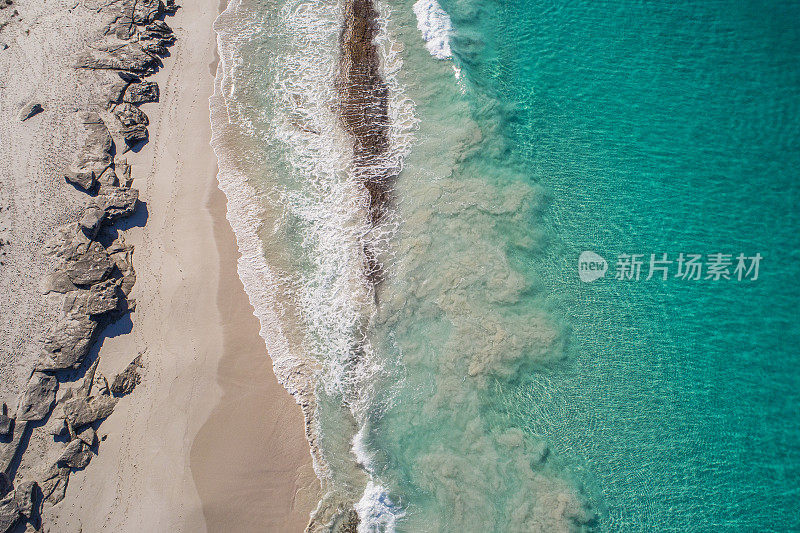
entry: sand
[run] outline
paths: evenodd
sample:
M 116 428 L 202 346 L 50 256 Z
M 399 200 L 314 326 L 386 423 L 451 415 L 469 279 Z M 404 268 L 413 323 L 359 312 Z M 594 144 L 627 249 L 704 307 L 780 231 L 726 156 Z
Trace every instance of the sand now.
M 161 103 L 142 106 L 150 118 L 150 141 L 139 153 L 127 155 L 143 205 L 135 216 L 123 222 L 127 242 L 135 246 L 134 261 L 138 279 L 131 296 L 137 300 L 136 313 L 108 328 L 101 341 L 99 370 L 108 377 L 120 372 L 138 353 L 143 353 L 143 383 L 120 401 L 112 415 L 99 427 L 99 453 L 84 470 L 72 473 L 64 501 L 42 513 L 45 526 L 58 532 L 131 531 L 302 531 L 318 498 L 318 483 L 313 474 L 301 410 L 275 378 L 251 308 L 236 273 L 237 252 L 234 237 L 225 217 L 224 195 L 216 188 L 216 159 L 210 147 L 208 100 L 213 91 L 216 45 L 212 24 L 220 8 L 216 0 L 188 1 L 169 22 L 178 37 L 161 71 L 151 78 L 161 87 Z

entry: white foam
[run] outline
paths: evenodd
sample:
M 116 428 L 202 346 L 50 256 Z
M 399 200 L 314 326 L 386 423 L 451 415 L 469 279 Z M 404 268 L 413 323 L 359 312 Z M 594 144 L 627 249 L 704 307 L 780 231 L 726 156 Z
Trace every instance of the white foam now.
M 452 57 L 449 39 L 452 28 L 451 20 L 449 16 L 435 0 L 419 0 L 414 4 L 413 9 L 418 21 L 417 27 L 421 31 L 423 38 L 426 42 L 426 47 L 433 56 L 439 59 L 447 59 Z
M 405 514 L 403 510 L 390 499 L 384 487 L 370 479 L 361 499 L 354 506 L 360 520 L 358 527 L 358 533 L 389 533 L 395 531 L 398 520 L 402 519 Z

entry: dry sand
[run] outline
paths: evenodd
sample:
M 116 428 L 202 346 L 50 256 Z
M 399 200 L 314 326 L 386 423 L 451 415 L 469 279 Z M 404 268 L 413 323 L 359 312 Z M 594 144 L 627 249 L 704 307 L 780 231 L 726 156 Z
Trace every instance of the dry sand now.
M 72 474 L 64 501 L 44 513 L 44 523 L 56 532 L 129 531 L 302 531 L 317 500 L 318 483 L 313 474 L 301 410 L 274 377 L 257 322 L 236 273 L 237 253 L 233 234 L 225 218 L 224 196 L 216 187 L 216 159 L 211 149 L 208 98 L 212 94 L 216 41 L 211 24 L 220 10 L 216 0 L 188 1 L 169 22 L 178 37 L 162 70 L 151 78 L 161 86 L 161 103 L 142 106 L 151 119 L 150 142 L 138 153 L 129 156 L 140 198 L 147 207 L 123 225 L 127 242 L 135 245 L 134 263 L 138 279 L 131 296 L 139 304 L 129 323 L 111 326 L 101 345 L 99 371 L 110 377 L 123 369 L 137 353 L 144 352 L 143 382 L 121 402 L 97 432 L 107 439 L 100 443 L 99 452 L 86 469 Z

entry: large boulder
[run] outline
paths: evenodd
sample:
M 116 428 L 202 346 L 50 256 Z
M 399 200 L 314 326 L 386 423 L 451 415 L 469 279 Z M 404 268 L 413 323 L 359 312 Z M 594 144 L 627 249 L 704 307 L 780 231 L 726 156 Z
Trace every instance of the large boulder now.
M 113 107 L 113 112 L 120 124 L 119 131 L 128 145 L 132 145 L 145 140 L 148 138 L 147 128 L 149 121 L 145 113 L 130 103 L 124 102 Z
M 81 114 L 80 120 L 85 130 L 84 144 L 70 168 L 65 173 L 65 180 L 85 190 L 93 189 L 97 179 L 111 164 L 113 159 L 111 154 L 113 147 L 113 140 L 106 126 L 98 114 L 93 112 L 86 112 Z
M 143 81 L 136 83 L 131 83 L 127 88 L 123 96 L 123 101 L 132 104 L 139 104 L 159 101 L 159 89 L 157 83 L 149 81 Z
M 49 413 L 55 400 L 55 396 L 58 385 L 57 379 L 53 376 L 39 372 L 34 372 L 20 400 L 17 413 L 16 419 L 23 421 L 36 421 L 44 419 Z
M 14 497 L 21 514 L 30 519 L 34 513 L 35 495 L 35 490 L 37 486 L 36 481 L 25 479 L 18 483 L 17 484 L 14 493 Z
M 100 243 L 96 242 L 92 242 L 82 253 L 78 249 L 72 256 L 67 258 L 62 268 L 72 282 L 76 285 L 90 285 L 101 281 L 107 278 L 114 266 L 106 251 Z
M 66 314 L 74 316 L 83 315 L 90 315 L 95 317 L 118 309 L 124 296 L 114 280 L 108 280 L 91 286 L 88 290 L 80 290 L 74 291 L 66 295 L 64 305 Z
M 79 439 L 74 439 L 68 444 L 61 455 L 56 462 L 57 466 L 61 467 L 65 466 L 74 469 L 84 468 L 91 460 L 92 454 L 85 442 Z
M 63 500 L 69 479 L 70 472 L 70 468 L 65 466 L 61 467 L 54 463 L 44 476 L 41 483 L 41 487 L 43 498 L 53 506 Z
M 131 11 L 130 18 L 136 25 L 143 25 L 153 22 L 164 10 L 164 6 L 161 0 L 136 0 L 130 2 L 129 7 L 123 8 Z
M 7 415 L 7 407 L 5 403 L 2 404 L 2 409 L 0 412 L 0 437 L 6 438 L 12 436 L 13 432 L 13 424 L 14 420 Z
M 79 367 L 83 359 L 88 352 L 98 328 L 98 323 L 90 317 L 81 313 L 76 313 L 63 316 L 52 326 L 45 340 L 43 353 L 37 365 L 38 370 L 52 371 Z
M 138 190 L 126 187 L 110 186 L 101 186 L 96 197 L 91 200 L 91 205 L 100 209 L 105 213 L 105 219 L 111 221 L 121 218 L 128 217 L 134 213 L 139 194 Z
M 23 518 L 13 493 L 10 493 L 1 500 L 0 501 L 0 532 L 7 533 Z
M 129 71 L 137 73 L 147 73 L 159 64 L 159 59 L 145 52 L 139 44 L 118 39 L 106 39 L 95 43 L 87 50 L 78 56 L 75 64 L 76 68 L 99 70 L 112 70 Z
M 115 377 L 110 388 L 111 393 L 117 397 L 125 395 L 133 391 L 136 385 L 142 380 L 138 370 L 142 367 L 141 360 L 141 356 L 138 356 L 125 368 L 126 369 Z
M 68 424 L 77 429 L 108 417 L 112 412 L 118 400 L 110 396 L 100 395 L 101 396 L 77 397 L 72 399 L 65 403 L 64 410 Z

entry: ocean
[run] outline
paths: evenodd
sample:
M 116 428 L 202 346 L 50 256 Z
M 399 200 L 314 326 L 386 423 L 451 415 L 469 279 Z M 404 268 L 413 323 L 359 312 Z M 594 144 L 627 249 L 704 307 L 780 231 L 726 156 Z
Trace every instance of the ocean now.
M 671 531 L 800 531 L 800 374 L 798 370 L 800 283 L 800 122 L 800 4 L 785 2 L 508 2 L 465 0 L 377 1 L 376 46 L 385 87 L 385 149 L 373 164 L 393 176 L 387 212 L 375 221 L 339 111 L 342 34 L 347 4 L 326 0 L 233 0 L 216 23 L 221 60 L 211 112 L 220 183 L 242 257 L 238 266 L 279 379 L 305 407 L 314 464 L 325 493 L 311 524 L 316 530 L 356 527 L 362 532 Z M 365 264 L 380 264 L 380 276 L 365 271 Z

